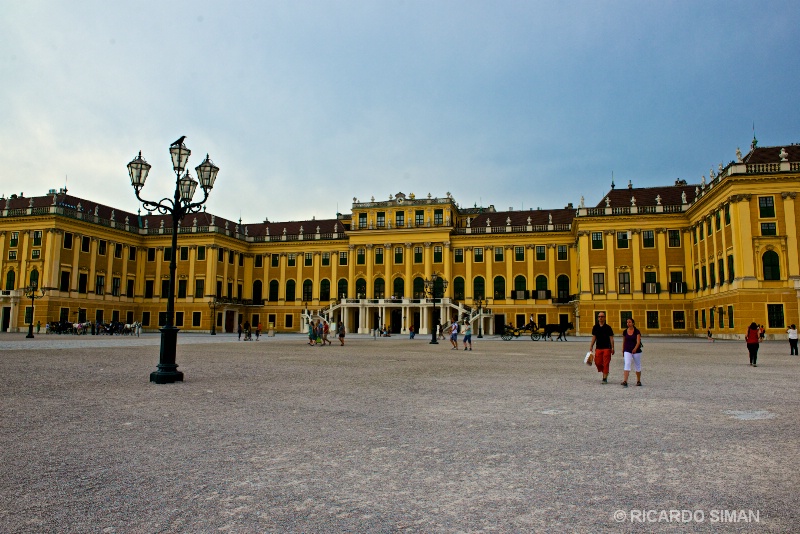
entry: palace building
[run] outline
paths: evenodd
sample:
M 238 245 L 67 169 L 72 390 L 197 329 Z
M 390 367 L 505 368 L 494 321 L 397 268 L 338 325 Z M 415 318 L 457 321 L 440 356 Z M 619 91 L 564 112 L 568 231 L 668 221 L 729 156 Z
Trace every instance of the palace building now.
M 536 323 L 573 323 L 575 334 L 589 334 L 598 311 L 604 311 L 616 330 L 631 316 L 645 335 L 705 335 L 709 328 L 715 337 L 740 337 L 752 321 L 765 325 L 768 336 L 785 334 L 787 325 L 798 322 L 800 290 L 798 191 L 800 187 L 800 145 L 760 147 L 754 142 L 749 153 L 710 171 L 698 184 L 676 183 L 657 187 L 614 187 L 595 205 L 549 209 L 500 211 L 493 206 L 465 208 L 450 194 L 420 197 L 398 193 L 384 200 L 353 201 L 351 213 L 333 219 L 281 222 L 241 223 L 202 211 L 181 220 L 177 251 L 171 248 L 171 223 L 168 216 L 130 213 L 54 190 L 43 196 L 0 198 L 1 331 L 21 331 L 30 322 L 141 321 L 145 330 L 154 330 L 165 321 L 171 256 L 177 255 L 175 325 L 187 331 L 231 331 L 243 320 L 282 332 L 301 332 L 309 318 L 320 316 L 345 324 L 347 331 L 366 333 L 383 324 L 392 332 L 426 334 L 435 321 L 470 320 L 476 333 L 499 333 L 505 324 L 523 326 L 533 314 Z M 33 282 L 46 293 L 32 302 L 24 290 Z

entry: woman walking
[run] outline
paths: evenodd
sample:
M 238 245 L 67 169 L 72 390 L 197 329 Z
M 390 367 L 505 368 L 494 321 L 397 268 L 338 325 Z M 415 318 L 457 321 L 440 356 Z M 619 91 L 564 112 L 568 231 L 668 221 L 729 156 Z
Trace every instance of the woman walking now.
M 344 322 L 342 320 L 339 325 L 338 333 L 338 337 L 342 346 L 344 346 L 345 330 Z
M 636 386 L 642 386 L 641 379 L 641 333 L 635 326 L 635 321 L 631 318 L 627 318 L 627 327 L 623 332 L 624 369 L 622 387 L 628 387 L 628 379 L 632 362 L 633 362 L 637 378 Z
M 309 339 L 308 344 L 312 346 L 316 345 L 315 344 L 315 326 L 313 321 L 309 321 L 308 328 L 308 337 Z
M 467 322 L 465 326 L 464 339 L 463 338 L 464 346 L 464 351 L 468 350 L 472 351 L 472 343 L 471 339 L 472 331 L 471 323 Z M 469 345 L 469 349 L 468 348 Z
M 760 339 L 759 334 L 759 326 L 753 321 L 748 328 L 746 336 L 746 340 L 747 348 L 749 352 L 750 364 L 753 367 L 757 367 L 757 354 L 758 352 Z
M 792 324 L 787 331 L 790 347 L 790 355 L 798 355 L 798 332 L 795 324 Z

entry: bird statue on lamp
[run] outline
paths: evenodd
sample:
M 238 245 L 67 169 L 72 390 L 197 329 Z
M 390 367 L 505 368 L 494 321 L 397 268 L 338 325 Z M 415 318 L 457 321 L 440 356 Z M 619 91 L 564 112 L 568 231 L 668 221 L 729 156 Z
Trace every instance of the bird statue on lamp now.
M 182 136 L 177 140 L 170 145 L 171 146 L 178 146 L 182 145 L 186 137 L 185 135 L 183 136 Z

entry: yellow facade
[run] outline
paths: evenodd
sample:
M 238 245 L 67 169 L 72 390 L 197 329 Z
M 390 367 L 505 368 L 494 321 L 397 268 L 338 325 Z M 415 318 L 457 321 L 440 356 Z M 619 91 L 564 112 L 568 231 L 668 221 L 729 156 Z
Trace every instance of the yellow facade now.
M 631 315 L 646 335 L 704 335 L 709 328 L 716 337 L 740 336 L 752 321 L 766 326 L 768 335 L 784 335 L 787 325 L 798 322 L 799 273 L 797 192 L 800 187 L 800 146 L 755 148 L 697 185 L 683 182 L 661 187 L 612 189 L 596 206 L 532 211 L 498 211 L 494 208 L 461 208 L 452 196 L 417 198 L 399 193 L 384 201 L 354 202 L 351 213 L 337 219 L 243 224 L 205 213 L 187 216 L 179 229 L 176 283 L 176 325 L 187 331 L 209 332 L 213 317 L 218 331 L 234 331 L 239 321 L 259 322 L 278 331 L 302 331 L 309 316 L 344 322 L 348 331 L 365 333 L 383 324 L 395 333 L 428 333 L 433 320 L 470 320 L 476 332 L 495 333 L 508 323 L 521 327 L 533 315 L 537 324 L 572 322 L 578 334 L 589 334 L 596 312 L 603 310 L 616 329 Z M 26 325 L 25 289 L 33 276 L 48 292 L 34 303 L 33 322 L 70 321 L 143 321 L 145 330 L 155 330 L 165 315 L 172 225 L 162 216 L 140 216 L 53 191 L 42 197 L 0 199 L 0 271 L 2 275 L 2 331 L 18 331 Z M 422 282 L 435 274 L 448 285 L 434 303 Z

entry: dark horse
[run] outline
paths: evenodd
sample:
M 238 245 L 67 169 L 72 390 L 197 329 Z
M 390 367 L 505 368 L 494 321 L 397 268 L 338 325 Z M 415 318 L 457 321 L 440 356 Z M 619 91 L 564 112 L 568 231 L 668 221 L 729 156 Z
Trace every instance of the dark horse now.
M 570 323 L 554 324 L 549 324 L 545 325 L 544 332 L 544 337 L 552 340 L 551 335 L 554 333 L 558 333 L 557 340 L 567 340 L 566 335 L 567 331 L 575 329 L 573 323 L 569 322 Z

